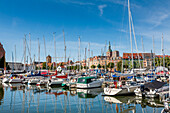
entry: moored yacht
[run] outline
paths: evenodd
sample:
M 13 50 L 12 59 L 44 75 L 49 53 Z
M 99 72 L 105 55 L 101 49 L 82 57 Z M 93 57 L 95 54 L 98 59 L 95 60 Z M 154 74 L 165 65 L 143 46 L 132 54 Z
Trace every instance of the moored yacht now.
M 80 79 L 79 77 L 76 85 L 77 88 L 94 88 L 101 87 L 102 86 L 103 80 L 102 79 L 100 80 L 101 79 L 96 79 L 96 77 L 81 77 Z
M 48 82 L 48 80 L 43 79 L 39 81 L 36 85 L 37 86 L 46 86 Z
M 28 85 L 36 85 L 40 80 L 36 78 L 33 78 L 28 80 Z
M 10 79 L 11 74 L 10 76 L 10 74 L 5 74 L 3 80 L 2 78 L 2 83 L 8 83 Z
M 10 79 L 6 77 L 4 79 L 3 77 L 2 83 L 8 83 Z
M 140 96 L 151 97 L 157 97 L 158 96 L 160 92 L 164 91 L 168 91 L 169 89 L 169 87 L 165 84 L 167 83 L 156 81 L 152 82 L 149 82 L 143 85 L 141 85 L 141 87 L 136 88 L 135 91 L 134 90 L 136 96 Z
M 55 78 L 51 78 L 53 79 L 48 80 L 48 84 L 49 86 L 56 85 L 61 85 L 63 83 L 63 79 Z
M 10 83 L 22 83 L 22 79 L 17 75 L 11 75 L 9 82 Z
M 69 80 L 63 82 L 62 85 L 62 86 L 66 87 L 75 88 L 77 83 L 77 78 L 75 76 L 74 78 L 70 78 Z
M 129 81 L 129 82 L 122 86 L 123 85 L 116 86 L 112 88 L 106 87 L 108 88 L 104 88 L 104 94 L 107 95 L 115 96 L 116 95 L 121 95 L 134 94 L 134 90 L 138 87 L 140 86 L 136 84 L 138 83 L 134 82 Z

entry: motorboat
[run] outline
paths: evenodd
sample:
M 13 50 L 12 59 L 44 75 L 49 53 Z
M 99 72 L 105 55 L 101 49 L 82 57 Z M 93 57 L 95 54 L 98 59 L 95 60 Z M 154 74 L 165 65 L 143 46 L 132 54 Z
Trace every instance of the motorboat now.
M 76 87 L 79 88 L 97 88 L 102 86 L 103 80 L 104 79 L 98 79 L 95 77 L 80 77 L 82 78 L 78 78 L 78 80 L 76 84 Z

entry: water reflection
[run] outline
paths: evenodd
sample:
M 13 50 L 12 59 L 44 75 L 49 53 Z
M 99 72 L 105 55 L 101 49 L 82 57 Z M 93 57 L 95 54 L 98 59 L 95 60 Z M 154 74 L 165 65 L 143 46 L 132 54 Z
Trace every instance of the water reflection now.
M 3 102 L 4 94 L 4 90 L 2 86 L 0 86 L 0 105 L 3 104 L 1 102 Z
M 82 113 L 80 112 L 86 113 L 86 112 L 90 113 L 96 112 L 100 113 L 104 113 L 117 112 L 115 113 L 124 112 L 131 112 L 135 113 L 136 112 L 143 113 L 142 110 L 147 111 L 156 111 L 160 112 L 161 111 L 163 107 L 163 103 L 158 100 L 160 99 L 144 99 L 133 96 L 118 96 L 112 97 L 106 96 L 102 96 L 103 92 L 103 88 L 87 89 L 64 89 L 61 87 L 38 87 L 35 85 L 12 84 L 11 84 L 4 84 L 0 85 L 0 112 L 24 112 L 28 113 L 37 112 L 37 113 L 42 112 L 55 112 L 53 113 L 68 112 L 77 112 Z
M 77 89 L 77 93 L 79 98 L 94 98 L 102 92 L 103 92 L 103 88 L 97 88 L 93 89 Z

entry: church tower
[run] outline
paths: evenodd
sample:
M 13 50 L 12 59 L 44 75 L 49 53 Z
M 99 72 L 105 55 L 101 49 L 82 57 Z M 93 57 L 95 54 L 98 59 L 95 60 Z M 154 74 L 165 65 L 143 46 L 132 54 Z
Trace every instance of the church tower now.
M 112 52 L 110 42 L 109 40 L 109 47 L 107 53 L 106 51 L 106 56 L 111 57 L 112 57 Z

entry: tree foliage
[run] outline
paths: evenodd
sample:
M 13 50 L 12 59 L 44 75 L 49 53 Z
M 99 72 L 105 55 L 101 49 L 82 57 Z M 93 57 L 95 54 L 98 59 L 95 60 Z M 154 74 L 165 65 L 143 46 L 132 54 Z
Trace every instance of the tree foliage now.
M 99 65 L 98 63 L 97 68 L 99 68 L 100 70 L 101 67 L 100 63 Z
M 122 61 L 119 61 L 117 64 L 117 71 L 121 71 L 122 65 Z
M 46 69 L 46 62 L 43 62 L 42 69 Z
M 114 63 L 110 62 L 111 63 L 108 63 L 107 67 L 110 68 L 114 68 Z
M 94 65 L 91 66 L 92 70 L 93 69 L 97 67 Z

